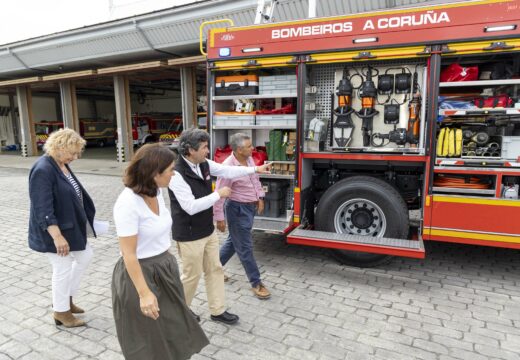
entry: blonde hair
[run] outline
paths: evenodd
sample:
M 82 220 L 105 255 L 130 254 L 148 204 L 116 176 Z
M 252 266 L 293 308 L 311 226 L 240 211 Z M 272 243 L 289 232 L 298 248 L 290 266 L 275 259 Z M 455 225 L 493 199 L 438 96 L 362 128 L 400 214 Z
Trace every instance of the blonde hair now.
M 86 144 L 86 142 L 77 132 L 73 130 L 68 128 L 64 128 L 56 131 L 52 133 L 47 139 L 43 147 L 44 152 L 48 155 L 55 157 L 57 156 L 59 152 L 63 150 L 68 151 L 76 151 L 80 152 L 83 151 Z

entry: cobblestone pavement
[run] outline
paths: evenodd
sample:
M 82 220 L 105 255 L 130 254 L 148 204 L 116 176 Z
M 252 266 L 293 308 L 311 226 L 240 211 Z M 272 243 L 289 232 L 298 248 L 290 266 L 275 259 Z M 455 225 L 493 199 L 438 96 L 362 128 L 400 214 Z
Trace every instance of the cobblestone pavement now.
M 427 260 L 395 259 L 392 263 L 376 269 L 358 269 L 339 265 L 324 250 L 286 245 L 281 237 L 270 235 L 255 236 L 256 255 L 266 284 L 273 294 L 271 300 L 261 301 L 252 296 L 239 261 L 234 258 L 226 268 L 231 278 L 226 286 L 229 308 L 242 317 L 238 326 L 226 326 L 210 321 L 202 283 L 192 309 L 202 317 L 202 325 L 212 343 L 192 359 L 350 359 L 472 359 L 520 359 L 520 259 L 518 251 L 444 244 L 427 244 Z M 87 311 L 84 317 L 89 327 L 59 330 L 52 322 L 50 284 L 51 268 L 44 256 L 28 249 L 26 240 L 28 215 L 27 170 L 0 168 L 0 359 L 122 359 L 113 324 L 110 296 L 111 273 L 118 256 L 117 240 L 114 234 L 92 240 L 95 258 L 84 279 L 77 301 Z M 79 174 L 80 179 L 95 200 L 100 218 L 111 219 L 111 207 L 122 186 L 120 177 L 89 174 Z

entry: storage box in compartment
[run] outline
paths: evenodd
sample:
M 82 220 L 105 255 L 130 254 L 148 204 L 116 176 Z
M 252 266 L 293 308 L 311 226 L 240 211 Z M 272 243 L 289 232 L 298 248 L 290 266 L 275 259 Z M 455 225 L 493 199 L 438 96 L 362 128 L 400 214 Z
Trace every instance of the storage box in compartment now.
M 264 95 L 271 94 L 295 94 L 297 91 L 297 82 L 296 75 L 278 75 L 274 76 L 259 76 L 259 93 Z
M 215 86 L 215 95 L 218 96 L 249 95 L 253 95 L 258 94 L 259 84 L 257 75 L 241 75 L 239 76 L 222 76 L 216 77 Z
M 516 160 L 520 158 L 520 136 L 502 136 L 502 147 L 501 158 L 511 160 Z
M 265 206 L 263 215 L 267 217 L 273 217 L 275 218 L 281 216 L 285 211 L 285 201 L 287 193 L 287 189 L 289 185 L 289 182 L 282 180 L 263 180 L 262 183 L 265 194 L 264 203 Z
M 255 124 L 255 115 L 215 115 L 213 118 L 213 126 L 250 126 Z
M 256 125 L 267 126 L 296 126 L 296 114 L 284 114 L 280 115 L 256 115 Z

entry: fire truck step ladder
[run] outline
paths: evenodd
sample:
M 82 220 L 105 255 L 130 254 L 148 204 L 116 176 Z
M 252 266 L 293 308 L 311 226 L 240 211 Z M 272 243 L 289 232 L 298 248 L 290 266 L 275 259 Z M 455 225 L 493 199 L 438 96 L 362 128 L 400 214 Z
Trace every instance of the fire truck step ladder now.
M 258 231 L 277 234 L 283 234 L 289 225 L 289 221 L 281 221 L 275 220 L 261 219 L 255 218 L 253 226 L 253 230 Z
M 288 243 L 337 249 L 390 255 L 415 258 L 425 258 L 424 244 L 422 238 L 415 240 L 398 239 L 381 237 L 373 237 L 336 233 L 301 229 L 303 228 L 297 228 L 288 235 L 287 240 Z

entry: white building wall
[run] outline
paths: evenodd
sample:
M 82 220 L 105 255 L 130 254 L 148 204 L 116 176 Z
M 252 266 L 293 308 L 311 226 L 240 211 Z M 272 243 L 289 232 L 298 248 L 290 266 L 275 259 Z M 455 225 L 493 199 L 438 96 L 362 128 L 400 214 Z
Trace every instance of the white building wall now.
M 79 119 L 90 119 L 95 117 L 96 116 L 95 107 L 95 102 L 96 101 L 84 98 L 82 99 L 77 99 L 78 115 Z
M 8 95 L 0 95 L 0 106 L 9 106 L 9 99 Z
M 87 98 L 78 98 L 77 105 L 78 103 L 78 115 L 79 119 L 94 119 L 111 120 L 115 121 L 115 106 L 114 101 L 106 100 L 95 100 Z
M 111 120 L 115 122 L 116 117 L 115 116 L 116 111 L 115 107 L 115 103 L 114 101 L 102 100 L 97 100 L 96 103 L 96 109 L 98 117 L 98 118 L 102 119 Z
M 131 97 L 131 107 L 132 113 L 147 113 L 154 112 L 177 113 L 181 114 L 182 110 L 182 106 L 181 95 L 180 91 L 168 91 L 162 96 L 153 96 L 149 95 L 146 97 L 146 101 L 142 104 L 138 103 L 136 95 Z

